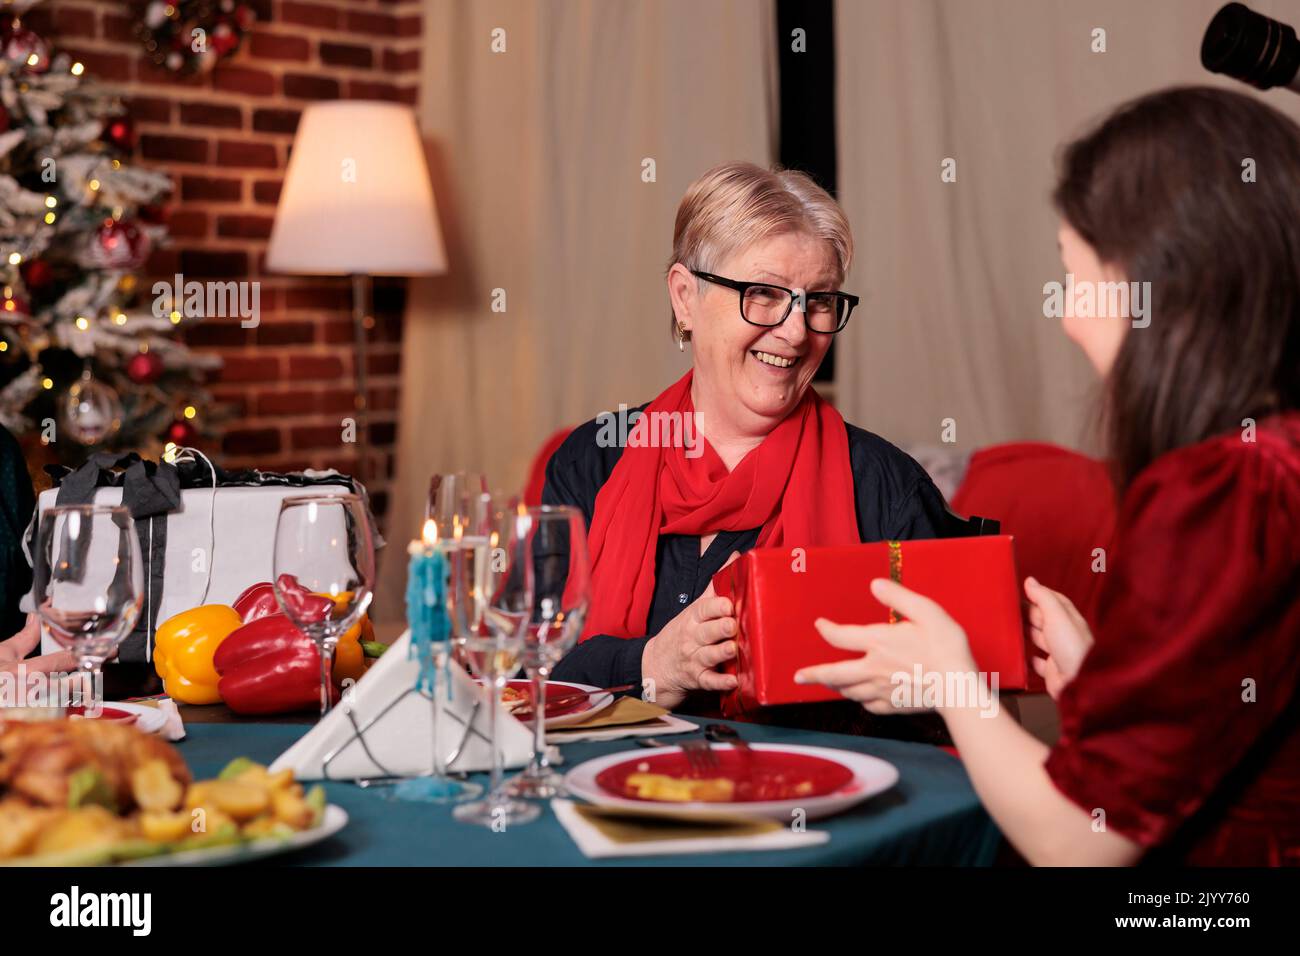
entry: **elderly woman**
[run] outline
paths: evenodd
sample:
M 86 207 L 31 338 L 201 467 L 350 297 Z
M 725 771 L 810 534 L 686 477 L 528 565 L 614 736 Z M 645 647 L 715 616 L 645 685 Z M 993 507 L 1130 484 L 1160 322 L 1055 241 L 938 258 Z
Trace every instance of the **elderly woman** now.
M 554 677 L 602 686 L 641 685 L 663 706 L 678 707 L 691 692 L 724 692 L 736 687 L 736 678 L 718 669 L 736 655 L 737 624 L 731 600 L 715 595 L 709 581 L 735 555 L 757 546 L 808 546 L 944 536 L 964 527 L 919 464 L 878 436 L 850 425 L 809 386 L 835 335 L 845 328 L 858 298 L 839 290 L 853 255 L 853 241 L 845 215 L 835 201 L 806 175 L 736 162 L 715 167 L 692 184 L 678 207 L 667 284 L 675 344 L 692 349 L 693 369 L 642 409 L 651 423 L 659 412 L 688 423 L 673 448 L 647 440 L 613 448 L 599 419 L 578 427 L 550 459 L 542 500 L 579 507 L 588 519 L 594 596 L 583 640 L 554 671 Z

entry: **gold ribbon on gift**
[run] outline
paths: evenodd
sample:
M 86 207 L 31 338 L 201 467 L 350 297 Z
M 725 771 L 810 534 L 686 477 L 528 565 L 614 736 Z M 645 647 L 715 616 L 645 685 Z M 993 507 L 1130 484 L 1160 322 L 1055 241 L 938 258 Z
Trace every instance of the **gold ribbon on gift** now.
M 901 542 L 896 540 L 889 540 L 887 544 L 889 556 L 889 571 L 890 581 L 902 584 L 902 549 Z M 889 611 L 888 621 L 892 624 L 897 623 L 903 619 L 892 607 Z

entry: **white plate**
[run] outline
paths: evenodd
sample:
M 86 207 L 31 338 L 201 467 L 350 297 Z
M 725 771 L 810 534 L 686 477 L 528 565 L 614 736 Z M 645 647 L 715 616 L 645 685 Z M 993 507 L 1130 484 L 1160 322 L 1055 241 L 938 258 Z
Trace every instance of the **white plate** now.
M 571 793 L 595 805 L 662 814 L 684 813 L 695 816 L 703 814 L 760 816 L 789 824 L 796 810 L 803 810 L 806 819 L 818 819 L 839 813 L 893 787 L 900 776 L 895 766 L 881 759 L 860 753 L 821 747 L 754 743 L 750 745 L 753 750 L 795 753 L 818 757 L 840 764 L 852 772 L 853 778 L 837 791 L 821 796 L 757 802 L 674 802 L 637 800 L 610 794 L 597 784 L 597 776 L 607 768 L 625 762 L 678 751 L 675 747 L 654 748 L 640 751 L 624 751 L 587 761 L 568 771 L 564 783 Z M 729 744 L 712 744 L 716 750 L 731 749 Z
M 562 727 L 578 723 L 588 718 L 611 705 L 614 701 L 614 694 L 603 693 L 591 698 L 591 706 L 584 710 L 568 713 L 546 718 L 545 727 L 549 729 Z M 552 680 L 547 682 L 549 686 L 562 687 L 574 692 L 591 692 L 601 690 L 597 686 Z M 506 684 L 530 684 L 530 680 L 509 680 Z M 530 726 L 532 721 L 525 721 Z
M 107 701 L 103 703 L 104 708 L 118 710 L 138 715 L 133 725 L 142 731 L 148 733 L 156 733 L 166 725 L 167 716 L 160 708 L 137 703 Z M 94 719 L 92 718 L 74 717 L 74 719 Z
M 177 867 L 233 865 L 282 854 L 316 844 L 338 833 L 348 823 L 348 815 L 341 807 L 331 804 L 325 807 L 322 823 L 312 829 L 295 833 L 289 837 L 260 839 L 243 843 L 163 854 L 124 862 L 116 865 L 138 867 Z

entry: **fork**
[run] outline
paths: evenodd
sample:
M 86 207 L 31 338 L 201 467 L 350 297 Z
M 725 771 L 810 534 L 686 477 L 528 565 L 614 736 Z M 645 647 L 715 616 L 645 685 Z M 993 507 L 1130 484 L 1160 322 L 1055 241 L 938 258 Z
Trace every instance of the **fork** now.
M 716 754 L 710 746 L 708 740 L 701 738 L 695 738 L 681 742 L 680 747 L 686 758 L 688 766 L 693 774 L 701 774 L 716 770 L 719 764 Z

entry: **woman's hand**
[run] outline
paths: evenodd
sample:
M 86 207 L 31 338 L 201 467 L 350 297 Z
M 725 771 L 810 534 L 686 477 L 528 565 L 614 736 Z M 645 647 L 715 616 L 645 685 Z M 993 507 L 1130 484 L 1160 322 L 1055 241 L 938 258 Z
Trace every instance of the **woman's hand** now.
M 733 690 L 738 684 L 735 675 L 719 673 L 715 668 L 735 657 L 737 652 L 735 639 L 738 630 L 732 599 L 717 596 L 711 583 L 702 595 L 682 611 L 645 645 L 642 658 L 642 677 L 647 689 L 647 699 L 670 709 L 681 704 L 689 691 L 698 689 L 721 692 Z
M 40 629 L 37 615 L 29 613 L 24 628 L 8 639 L 0 642 L 0 671 L 13 671 L 23 665 L 28 673 L 48 673 L 56 671 L 70 671 L 76 669 L 76 659 L 70 651 L 62 651 L 26 660 L 26 655 L 40 643 Z
M 804 668 L 795 674 L 796 683 L 821 683 L 856 701 L 872 714 L 924 711 L 926 675 L 969 674 L 977 670 L 963 629 L 935 602 L 885 578 L 871 581 L 872 595 L 907 618 L 895 624 L 841 625 L 820 618 L 814 623 L 823 638 L 835 647 L 864 652 L 862 658 Z M 935 703 L 942 709 L 946 702 L 938 699 Z M 922 683 L 917 683 L 918 670 Z M 946 679 L 939 686 L 948 686 Z
M 1086 621 L 1067 596 L 1042 585 L 1032 577 L 1027 577 L 1024 584 L 1025 593 L 1030 603 L 1029 617 L 1031 638 L 1038 648 L 1048 654 L 1047 659 L 1035 658 L 1031 662 L 1037 673 L 1044 678 L 1049 695 L 1055 699 L 1063 688 L 1074 678 L 1084 657 L 1094 642 L 1090 629 Z

